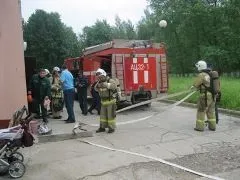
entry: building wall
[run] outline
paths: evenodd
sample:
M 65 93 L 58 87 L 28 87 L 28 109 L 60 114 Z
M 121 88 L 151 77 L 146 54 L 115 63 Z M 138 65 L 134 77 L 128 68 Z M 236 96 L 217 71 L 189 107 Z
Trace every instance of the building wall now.
M 8 122 L 11 118 L 13 113 L 24 105 L 27 105 L 26 94 L 25 68 L 24 60 L 23 37 L 20 7 L 20 1 L 16 0 L 0 0 L 0 128 L 8 126 Z

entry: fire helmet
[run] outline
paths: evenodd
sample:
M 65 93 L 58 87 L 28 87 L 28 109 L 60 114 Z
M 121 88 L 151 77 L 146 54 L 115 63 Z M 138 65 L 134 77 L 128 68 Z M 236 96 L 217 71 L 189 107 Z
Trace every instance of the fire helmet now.
M 106 78 L 107 75 L 105 71 L 103 69 L 99 68 L 96 72 L 96 75 L 99 76 L 105 76 Z
M 60 70 L 60 68 L 59 67 L 55 67 L 54 66 L 53 71 L 55 71 L 59 72 Z
M 194 65 L 197 67 L 198 71 L 201 71 L 207 69 L 207 63 L 205 61 L 201 60 L 199 61 Z
M 50 73 L 48 69 L 45 69 L 46 75 L 48 75 Z

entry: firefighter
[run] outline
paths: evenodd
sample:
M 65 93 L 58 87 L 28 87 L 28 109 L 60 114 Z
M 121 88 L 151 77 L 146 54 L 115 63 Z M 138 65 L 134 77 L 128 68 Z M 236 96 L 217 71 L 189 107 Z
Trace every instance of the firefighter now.
M 52 96 L 51 102 L 53 103 L 51 103 L 53 118 L 56 119 L 61 119 L 62 116 L 60 114 L 63 108 L 63 94 L 62 85 L 60 80 L 60 76 L 59 74 L 60 68 L 56 67 L 53 70 L 52 74 L 53 80 L 51 84 L 51 98 Z
M 46 76 L 46 72 L 45 69 L 41 69 L 39 72 L 39 74 L 33 75 L 33 76 L 30 82 L 29 90 L 29 94 L 31 94 L 33 99 L 32 105 L 33 110 L 32 108 L 33 113 L 36 113 L 39 117 L 40 115 L 40 106 L 41 108 L 43 122 L 48 122 L 47 117 L 47 110 L 44 106 L 44 101 L 50 98 L 51 94 L 51 86 L 49 81 Z
M 201 60 L 202 61 L 198 61 L 195 65 L 198 69 L 199 73 L 191 89 L 195 89 L 200 91 L 200 95 L 197 104 L 197 115 L 196 126 L 193 130 L 200 131 L 204 131 L 205 123 L 205 113 L 206 113 L 208 120 L 208 126 L 209 130 L 215 131 L 216 127 L 215 108 L 215 98 L 209 90 L 210 86 L 210 76 L 208 73 L 207 65 L 206 62 Z
M 101 99 L 101 103 L 100 120 L 100 126 L 96 133 L 103 132 L 105 131 L 105 128 L 109 128 L 108 133 L 112 133 L 115 131 L 116 123 L 116 99 L 114 95 L 115 92 L 117 87 L 115 81 L 107 76 L 105 71 L 104 70 L 99 68 L 96 72 L 96 76 L 98 77 L 98 81 L 95 86 L 95 90 L 99 92 L 99 95 Z

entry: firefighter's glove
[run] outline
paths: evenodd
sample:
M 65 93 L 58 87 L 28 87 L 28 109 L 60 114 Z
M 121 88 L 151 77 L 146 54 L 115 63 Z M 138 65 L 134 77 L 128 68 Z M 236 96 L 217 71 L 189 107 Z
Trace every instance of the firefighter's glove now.
M 99 82 L 103 82 L 107 80 L 105 76 L 99 76 L 98 79 Z

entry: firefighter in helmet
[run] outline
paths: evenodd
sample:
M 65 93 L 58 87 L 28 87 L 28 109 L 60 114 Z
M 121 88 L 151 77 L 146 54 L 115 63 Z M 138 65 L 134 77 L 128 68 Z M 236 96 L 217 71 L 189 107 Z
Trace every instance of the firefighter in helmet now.
M 215 108 L 215 98 L 209 90 L 210 86 L 210 75 L 208 74 L 209 70 L 207 68 L 207 63 L 204 61 L 200 60 L 194 65 L 198 68 L 199 73 L 191 89 L 199 90 L 200 91 L 200 95 L 197 104 L 197 115 L 196 126 L 193 130 L 200 131 L 204 131 L 205 123 L 205 113 L 206 113 L 208 120 L 207 119 L 209 131 L 210 130 L 215 131 L 216 127 Z
M 95 86 L 95 90 L 98 91 L 99 95 L 101 99 L 101 103 L 100 120 L 100 126 L 98 130 L 96 131 L 97 133 L 106 131 L 105 130 L 105 128 L 109 128 L 108 133 L 112 133 L 115 131 L 116 123 L 116 99 L 114 95 L 115 92 L 117 87 L 115 81 L 109 77 L 107 76 L 106 72 L 102 69 L 99 68 L 96 72 L 96 75 L 98 79 L 98 81 Z

